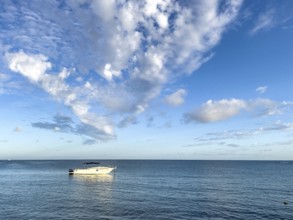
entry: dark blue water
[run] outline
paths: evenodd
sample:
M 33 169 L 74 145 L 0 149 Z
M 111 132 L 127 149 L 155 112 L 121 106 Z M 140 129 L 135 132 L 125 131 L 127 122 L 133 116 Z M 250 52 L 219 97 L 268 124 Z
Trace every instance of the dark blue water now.
M 82 161 L 0 161 L 0 219 L 7 219 L 293 219 L 293 162 L 285 163 L 269 161 L 264 162 L 248 161 L 132 161 L 102 161 L 103 165 L 117 165 L 117 169 L 113 174 L 102 176 L 68 176 L 68 168 L 80 167 Z

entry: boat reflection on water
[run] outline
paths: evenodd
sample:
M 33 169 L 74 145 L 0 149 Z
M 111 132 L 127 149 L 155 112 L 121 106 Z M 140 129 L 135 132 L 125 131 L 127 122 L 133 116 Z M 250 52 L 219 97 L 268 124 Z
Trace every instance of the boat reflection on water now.
M 79 201 L 82 199 L 89 198 L 96 200 L 94 201 L 99 201 L 98 204 L 101 204 L 106 205 L 101 209 L 105 210 L 110 209 L 109 204 L 104 203 L 105 199 L 107 201 L 112 199 L 112 191 L 114 183 L 114 177 L 116 176 L 109 174 L 100 174 L 98 175 L 69 175 L 69 179 L 71 183 L 70 185 L 69 183 L 70 191 L 70 195 L 72 199 L 75 199 Z
M 114 175 L 110 174 L 99 174 L 95 175 L 69 175 L 69 178 L 72 179 L 79 181 L 94 182 L 113 182 L 114 178 Z

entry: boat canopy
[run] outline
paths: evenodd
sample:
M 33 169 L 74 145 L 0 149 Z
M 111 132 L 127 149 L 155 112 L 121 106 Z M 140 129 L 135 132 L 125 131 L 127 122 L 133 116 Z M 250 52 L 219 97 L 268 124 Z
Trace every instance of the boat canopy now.
M 91 164 L 101 164 L 98 162 L 85 162 L 84 164 L 90 165 Z

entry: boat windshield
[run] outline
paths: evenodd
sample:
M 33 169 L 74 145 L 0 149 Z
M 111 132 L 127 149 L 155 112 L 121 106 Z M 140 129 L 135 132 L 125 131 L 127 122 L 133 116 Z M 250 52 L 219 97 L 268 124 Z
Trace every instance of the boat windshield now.
M 98 162 L 85 162 L 84 164 L 90 165 L 91 164 L 101 164 Z

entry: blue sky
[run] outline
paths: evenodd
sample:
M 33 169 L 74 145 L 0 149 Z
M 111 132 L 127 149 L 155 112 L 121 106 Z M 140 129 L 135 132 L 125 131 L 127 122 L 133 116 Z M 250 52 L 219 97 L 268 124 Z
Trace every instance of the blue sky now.
M 236 0 L 218 1 L 175 1 L 171 0 L 143 1 L 108 0 L 102 1 L 88 0 L 50 1 L 20 1 L 4 0 L 0 8 L 0 107 L 0 159 L 214 159 L 293 160 L 293 100 L 292 96 L 293 68 L 293 2 L 289 0 L 245 1 Z

